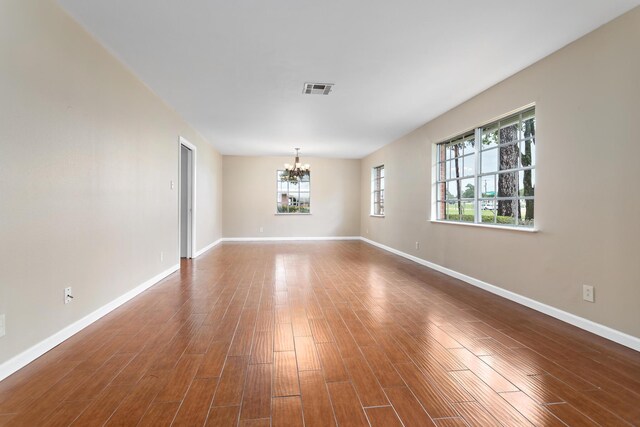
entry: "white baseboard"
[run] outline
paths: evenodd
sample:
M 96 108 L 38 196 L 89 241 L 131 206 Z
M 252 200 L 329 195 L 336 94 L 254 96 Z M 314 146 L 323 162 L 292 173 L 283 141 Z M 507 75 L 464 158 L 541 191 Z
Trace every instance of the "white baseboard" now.
M 455 271 L 360 236 L 336 236 L 334 237 L 273 237 L 251 238 L 222 238 L 199 250 L 195 255 L 198 256 L 222 242 L 263 241 L 361 240 L 367 243 L 463 281 L 477 287 L 558 319 L 595 334 L 640 352 L 640 338 L 636 337 L 564 311 Z M 62 342 L 133 298 L 179 269 L 178 263 L 114 300 L 91 313 L 0 365 L 0 381 L 12 374 Z
M 141 293 L 179 269 L 179 264 L 177 264 L 151 278 L 133 289 L 82 318 L 52 335 L 42 341 L 5 362 L 0 365 L 0 381 L 17 371 L 67 339 Z
M 361 240 L 360 236 L 328 236 L 326 237 L 226 237 L 221 239 L 222 241 L 227 242 L 240 242 L 263 241 L 321 241 L 344 240 Z
M 215 241 L 203 248 L 199 250 L 194 254 L 194 258 L 195 258 L 201 255 L 205 252 L 209 250 L 217 245 L 222 242 L 223 239 L 221 238 Z
M 363 237 L 359 238 L 365 242 L 445 274 L 497 295 L 575 326 L 640 352 L 640 338 L 625 333 L 548 305 L 469 276 L 398 250 Z

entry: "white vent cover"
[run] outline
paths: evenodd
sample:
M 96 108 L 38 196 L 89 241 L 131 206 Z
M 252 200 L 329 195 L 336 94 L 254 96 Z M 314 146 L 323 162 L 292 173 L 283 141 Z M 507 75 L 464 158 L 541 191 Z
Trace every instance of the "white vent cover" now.
M 312 83 L 308 82 L 304 84 L 303 94 L 307 94 L 328 95 L 331 91 L 334 84 L 332 83 Z

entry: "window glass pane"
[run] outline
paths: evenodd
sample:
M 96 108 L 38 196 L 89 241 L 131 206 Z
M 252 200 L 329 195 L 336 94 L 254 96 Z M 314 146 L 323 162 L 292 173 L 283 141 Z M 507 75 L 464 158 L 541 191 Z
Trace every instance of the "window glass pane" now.
M 452 220 L 468 222 L 474 222 L 475 214 L 475 202 L 471 201 L 451 201 L 446 203 L 446 210 L 445 219 Z
M 385 175 L 384 171 L 384 167 L 380 167 L 380 174 L 379 174 L 382 179 Z
M 299 202 L 300 198 L 298 193 L 294 194 L 290 194 L 289 197 L 289 206 L 299 206 Z
M 464 150 L 465 144 L 462 138 L 459 138 L 447 144 L 447 148 L 446 159 L 452 159 L 464 155 Z
M 437 200 L 445 200 L 446 198 L 446 187 L 445 183 L 438 183 L 437 186 L 437 197 L 436 195 Z
M 497 178 L 497 197 L 518 197 L 518 172 L 500 173 Z
M 482 131 L 482 150 L 493 147 L 498 145 L 498 125 L 495 123 L 484 127 Z
M 535 144 L 533 140 L 529 139 L 519 143 L 520 151 L 520 166 L 523 167 L 531 166 L 535 166 L 536 162 L 536 155 Z
M 287 213 L 288 211 L 288 206 L 286 205 L 278 204 L 277 207 L 277 212 L 280 213 Z
M 465 179 L 461 180 L 461 185 L 460 190 L 461 194 L 461 198 L 472 199 L 475 197 L 475 186 L 474 181 L 476 181 L 472 178 L 468 178 L 470 179 Z
M 504 144 L 516 141 L 519 137 L 519 114 L 500 120 L 500 127 L 499 136 L 500 144 Z
M 481 223 L 496 223 L 496 201 L 491 200 L 489 201 L 481 201 L 482 206 L 481 213 Z
M 510 225 L 514 225 L 517 213 L 518 207 L 518 200 L 497 200 L 497 216 L 496 220 L 497 224 Z
M 461 221 L 468 222 L 475 222 L 475 202 L 473 201 L 462 201 L 461 203 L 462 213 L 461 217 Z
M 518 224 L 524 226 L 533 226 L 534 222 L 534 200 L 522 200 L 522 198 L 519 202 L 520 209 L 519 214 Z
M 463 159 L 463 176 L 473 176 L 475 173 L 475 154 L 471 154 L 473 155 L 465 156 Z
M 455 161 L 451 160 L 453 161 L 447 161 L 446 164 L 446 179 L 450 179 L 455 178 L 457 177 L 456 170 L 456 165 Z
M 447 205 L 446 206 L 445 219 L 450 220 L 456 220 L 456 221 L 460 220 L 460 210 L 458 202 L 454 201 L 450 201 L 445 204 Z
M 454 150 L 452 145 L 450 144 L 445 144 L 445 150 L 446 148 L 445 155 L 445 159 L 448 160 L 453 159 L 451 158 L 455 157 L 455 150 Z
M 485 198 L 496 197 L 496 190 L 495 186 L 496 180 L 496 175 L 488 175 L 481 177 L 480 181 L 481 189 L 481 197 Z
M 519 171 L 519 188 L 518 195 L 522 197 L 523 196 L 525 197 L 534 196 L 535 190 L 535 170 L 527 170 L 523 171 Z
M 303 213 L 307 213 L 309 212 L 310 202 L 310 198 L 309 193 L 301 193 L 299 199 L 297 200 L 297 204 L 299 208 L 299 212 Z
M 468 134 L 463 137 L 463 143 L 464 155 L 471 154 L 475 152 L 475 138 L 474 133 L 470 133 L 472 134 Z
M 310 186 L 308 181 L 302 181 L 304 182 L 300 182 L 299 185 L 300 191 L 304 191 L 308 192 Z
M 481 161 L 481 167 L 482 173 L 486 173 L 495 172 L 498 170 L 498 149 L 493 149 L 491 150 L 482 152 Z
M 380 193 L 380 201 L 383 202 L 384 202 L 384 190 L 381 190 Z
M 526 138 L 535 136 L 535 111 L 536 110 L 532 109 L 522 113 L 522 119 L 521 126 L 522 138 Z
M 475 216 L 475 202 L 471 201 L 449 201 L 446 204 L 445 220 L 446 219 L 457 221 L 474 222 Z
M 309 173 L 303 176 L 300 180 L 300 181 L 305 182 L 309 182 L 310 180 L 310 171 Z
M 438 175 L 437 179 L 440 181 L 442 181 L 446 179 L 446 162 L 441 162 L 443 163 L 439 163 L 437 167 L 438 167 L 437 173 Z
M 519 163 L 519 153 L 517 144 L 511 144 L 513 145 L 499 146 L 499 160 L 500 170 L 508 170 L 517 168 Z
M 277 195 L 277 202 L 278 204 L 287 205 L 289 204 L 289 198 L 288 194 L 290 193 L 283 193 L 279 192 Z
M 459 187 L 460 181 L 455 180 L 457 181 L 453 181 L 447 182 L 447 199 L 455 199 L 459 198 L 458 185 Z
M 382 191 L 384 188 L 384 179 L 381 179 L 379 183 L 379 187 Z
M 438 202 L 436 206 L 437 212 L 437 219 L 445 219 L 446 208 L 447 204 L 446 202 Z
M 460 178 L 460 177 L 473 175 L 475 172 L 475 155 L 460 157 L 447 162 L 447 172 L 446 179 Z
M 480 201 L 481 210 L 484 211 L 495 211 L 497 208 L 497 201 L 494 199 L 484 199 Z

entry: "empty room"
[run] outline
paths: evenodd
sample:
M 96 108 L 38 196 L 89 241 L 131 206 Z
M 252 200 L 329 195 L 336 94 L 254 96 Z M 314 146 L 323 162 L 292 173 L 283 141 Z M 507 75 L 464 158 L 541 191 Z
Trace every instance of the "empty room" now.
M 640 196 L 632 192 L 640 180 L 640 0 L 341 1 L 97 0 L 0 0 L 0 426 L 374 426 L 640 426 Z

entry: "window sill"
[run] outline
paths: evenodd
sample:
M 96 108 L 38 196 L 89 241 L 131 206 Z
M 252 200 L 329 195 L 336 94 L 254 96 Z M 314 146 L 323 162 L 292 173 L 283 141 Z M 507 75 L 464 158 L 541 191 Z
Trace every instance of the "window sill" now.
M 280 216 L 286 216 L 305 215 L 311 215 L 311 213 L 297 213 L 293 212 L 295 213 L 276 213 L 273 215 Z
M 434 220 L 430 220 L 430 222 L 440 224 L 446 224 L 466 226 L 482 228 L 495 229 L 511 231 L 530 233 L 536 233 L 540 231 L 540 230 L 536 228 L 532 228 L 512 226 L 485 224 L 470 223 L 455 221 Z
M 368 216 L 373 217 L 379 218 L 383 218 L 386 216 L 384 215 L 379 215 L 371 214 Z

